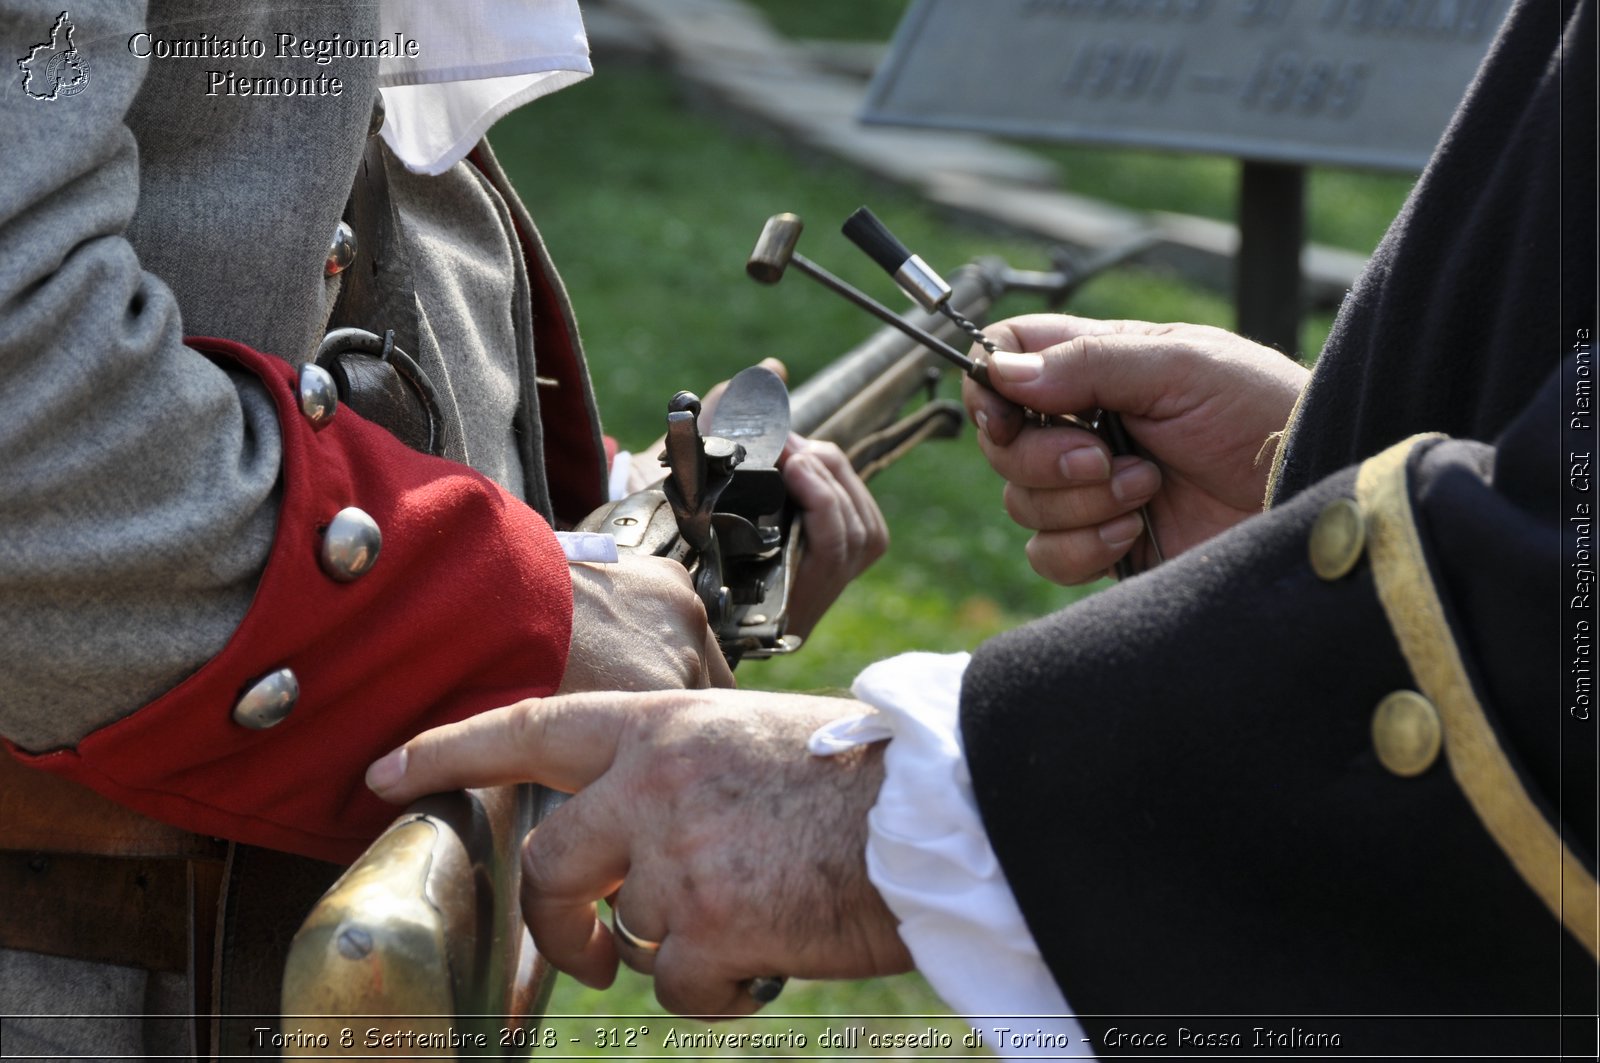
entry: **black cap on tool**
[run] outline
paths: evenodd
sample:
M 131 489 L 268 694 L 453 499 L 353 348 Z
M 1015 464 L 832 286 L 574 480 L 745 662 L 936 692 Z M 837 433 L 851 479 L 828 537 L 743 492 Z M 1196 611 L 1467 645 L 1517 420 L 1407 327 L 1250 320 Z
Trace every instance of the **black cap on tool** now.
M 951 296 L 951 287 L 919 257 L 911 253 L 867 207 L 863 206 L 854 212 L 843 224 L 842 233 L 867 254 L 894 278 L 903 291 L 930 313 L 938 308 Z
M 892 276 L 913 255 L 866 206 L 858 208 L 843 224 L 841 232 Z

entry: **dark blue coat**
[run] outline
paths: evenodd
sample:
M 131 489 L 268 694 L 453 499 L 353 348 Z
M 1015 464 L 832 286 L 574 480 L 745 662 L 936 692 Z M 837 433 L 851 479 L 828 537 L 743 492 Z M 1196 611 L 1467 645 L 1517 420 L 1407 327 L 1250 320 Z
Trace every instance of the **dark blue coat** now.
M 1343 309 L 1290 431 L 1269 511 L 1154 571 L 987 644 L 975 655 L 963 689 L 963 732 L 985 826 L 1054 977 L 1103 1051 L 1131 1032 L 1164 1033 L 1166 1055 L 1235 1047 L 1247 1055 L 1537 1052 L 1594 1051 L 1597 719 L 1577 712 L 1592 699 L 1593 573 L 1593 486 L 1575 455 L 1594 454 L 1593 416 L 1584 417 L 1595 324 L 1595 20 L 1590 0 L 1519 2 L 1416 190 Z M 1397 690 L 1419 693 L 1436 715 L 1443 746 L 1417 774 L 1397 775 L 1378 756 L 1374 709 Z M 1312 572 L 1307 539 L 1319 514 L 1337 498 L 1359 503 L 1368 541 L 1353 571 L 1331 580 Z

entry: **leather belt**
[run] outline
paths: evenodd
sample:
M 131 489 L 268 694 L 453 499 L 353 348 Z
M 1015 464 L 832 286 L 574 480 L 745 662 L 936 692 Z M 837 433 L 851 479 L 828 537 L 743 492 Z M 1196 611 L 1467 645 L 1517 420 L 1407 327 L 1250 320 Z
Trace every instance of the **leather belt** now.
M 214 914 L 223 871 L 222 859 L 124 857 L 20 851 L 0 851 L 0 895 L 5 896 L 6 918 L 0 925 L 0 947 L 169 973 L 204 974 L 208 989 Z
M 225 843 L 146 818 L 78 784 L 22 764 L 0 752 L 0 850 L 33 851 L 127 857 L 223 859 Z
M 201 1015 L 211 1012 L 216 960 L 216 930 L 228 844 L 145 818 L 75 783 L 23 765 L 0 752 L 0 896 L 5 897 L 5 918 L 0 921 L 0 947 L 49 955 L 186 975 L 193 994 L 193 1013 Z M 197 1023 L 191 1027 L 196 1055 L 208 1054 L 209 1024 Z

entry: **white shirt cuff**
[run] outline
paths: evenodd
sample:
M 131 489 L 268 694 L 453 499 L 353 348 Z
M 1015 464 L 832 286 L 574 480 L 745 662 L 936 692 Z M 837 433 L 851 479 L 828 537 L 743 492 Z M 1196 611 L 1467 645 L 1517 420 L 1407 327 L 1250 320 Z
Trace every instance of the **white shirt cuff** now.
M 610 501 L 619 501 L 629 496 L 630 477 L 633 463 L 633 456 L 631 452 L 619 449 L 613 459 L 608 478 L 608 497 Z
M 920 971 L 940 996 L 978 1028 L 1021 1024 L 987 1022 L 993 1016 L 1028 1016 L 1028 1030 L 1039 1028 L 1050 1047 L 1029 1050 L 989 1043 L 1001 1057 L 1092 1055 L 1082 1030 L 1043 962 L 982 827 L 959 729 L 959 691 L 969 654 L 906 653 L 864 669 L 853 685 L 854 695 L 878 711 L 833 722 L 811 736 L 809 751 L 820 756 L 887 738 L 884 785 L 870 814 L 866 859 L 870 879 L 900 922 L 899 932 Z
M 568 562 L 607 563 L 617 563 L 620 557 L 615 537 L 608 533 L 557 531 L 555 534 Z

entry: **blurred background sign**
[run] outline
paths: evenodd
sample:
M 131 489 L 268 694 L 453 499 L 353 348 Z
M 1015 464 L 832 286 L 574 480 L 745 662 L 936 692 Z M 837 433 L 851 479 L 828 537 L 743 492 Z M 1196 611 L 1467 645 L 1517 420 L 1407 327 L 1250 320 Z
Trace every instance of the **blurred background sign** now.
M 963 128 L 1016 136 L 1212 153 L 1266 161 L 1419 170 L 1426 161 L 1489 43 L 1511 0 L 985 0 L 917 0 L 904 18 L 868 93 L 866 121 Z
M 914 0 L 869 88 L 862 120 L 873 123 L 975 130 L 1005 136 L 1227 155 L 1242 159 L 1238 302 L 1240 331 L 1293 352 L 1300 314 L 1299 256 L 1303 245 L 1305 166 L 1313 164 L 1409 171 L 1422 169 L 1510 5 L 1510 0 L 984 0 Z

